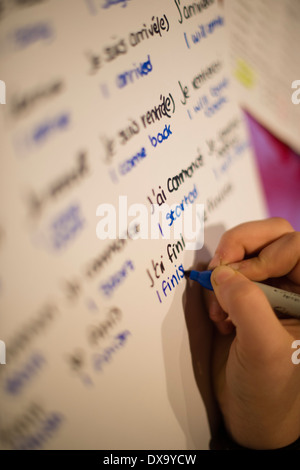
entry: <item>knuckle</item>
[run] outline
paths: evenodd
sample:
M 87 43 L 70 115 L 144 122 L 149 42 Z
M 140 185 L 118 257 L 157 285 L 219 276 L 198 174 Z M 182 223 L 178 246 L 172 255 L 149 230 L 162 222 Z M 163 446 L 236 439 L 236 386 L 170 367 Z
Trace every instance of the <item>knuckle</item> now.
M 291 224 L 285 219 L 281 217 L 272 217 L 271 220 L 272 221 L 278 226 L 280 226 L 280 228 L 282 231 L 283 232 L 290 232 L 294 231 L 294 230 Z

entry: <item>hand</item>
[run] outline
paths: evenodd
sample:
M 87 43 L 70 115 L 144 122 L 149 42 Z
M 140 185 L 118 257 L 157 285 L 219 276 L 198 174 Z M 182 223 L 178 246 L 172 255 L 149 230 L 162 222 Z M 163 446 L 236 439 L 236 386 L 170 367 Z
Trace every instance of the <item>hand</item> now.
M 274 218 L 269 220 L 246 223 L 228 231 L 222 237 L 209 267 L 214 270 L 211 277 L 215 293 L 209 295 L 208 306 L 210 317 L 216 326 L 213 351 L 213 373 L 214 389 L 228 432 L 236 442 L 245 447 L 256 449 L 272 449 L 286 446 L 297 440 L 300 434 L 300 365 L 293 364 L 291 357 L 294 351 L 291 346 L 295 339 L 300 339 L 300 321 L 293 319 L 278 320 L 262 291 L 251 280 L 261 281 L 272 278 L 279 287 L 296 292 L 300 292 L 300 233 L 295 232 L 288 222 L 282 219 Z M 245 260 L 245 256 L 253 256 Z

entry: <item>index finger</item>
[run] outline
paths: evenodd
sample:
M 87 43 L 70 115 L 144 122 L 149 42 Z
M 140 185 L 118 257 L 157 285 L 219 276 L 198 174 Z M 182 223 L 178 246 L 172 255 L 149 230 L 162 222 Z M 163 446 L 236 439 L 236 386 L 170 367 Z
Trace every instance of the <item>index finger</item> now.
M 209 269 L 212 269 L 222 264 L 227 264 L 237 262 L 243 260 L 245 256 L 250 255 L 262 250 L 266 246 L 279 238 L 286 233 L 294 232 L 293 228 L 289 222 L 282 218 L 275 217 L 264 220 L 243 223 L 225 232 L 222 236 L 215 252 L 215 254 L 209 265 Z

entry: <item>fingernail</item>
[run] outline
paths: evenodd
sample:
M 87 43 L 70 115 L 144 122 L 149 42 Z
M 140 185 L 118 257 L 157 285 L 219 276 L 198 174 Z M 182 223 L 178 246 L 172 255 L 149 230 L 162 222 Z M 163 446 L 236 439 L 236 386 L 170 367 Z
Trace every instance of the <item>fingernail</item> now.
M 217 254 L 215 254 L 210 262 L 208 266 L 208 269 L 212 270 L 213 269 L 220 265 L 220 256 Z
M 220 266 L 214 270 L 211 277 L 212 277 L 213 283 L 214 281 L 216 285 L 219 285 L 225 282 L 236 274 L 234 270 L 227 266 Z

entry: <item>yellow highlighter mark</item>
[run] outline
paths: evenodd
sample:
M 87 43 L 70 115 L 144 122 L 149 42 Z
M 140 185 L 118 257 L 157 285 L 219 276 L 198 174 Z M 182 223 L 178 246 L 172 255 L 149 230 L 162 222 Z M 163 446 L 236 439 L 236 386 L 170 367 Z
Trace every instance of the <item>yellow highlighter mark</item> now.
M 255 73 L 254 71 L 249 64 L 248 64 L 242 59 L 237 59 L 236 68 L 234 72 L 234 74 L 238 81 L 247 88 L 251 88 L 254 86 L 255 82 Z

